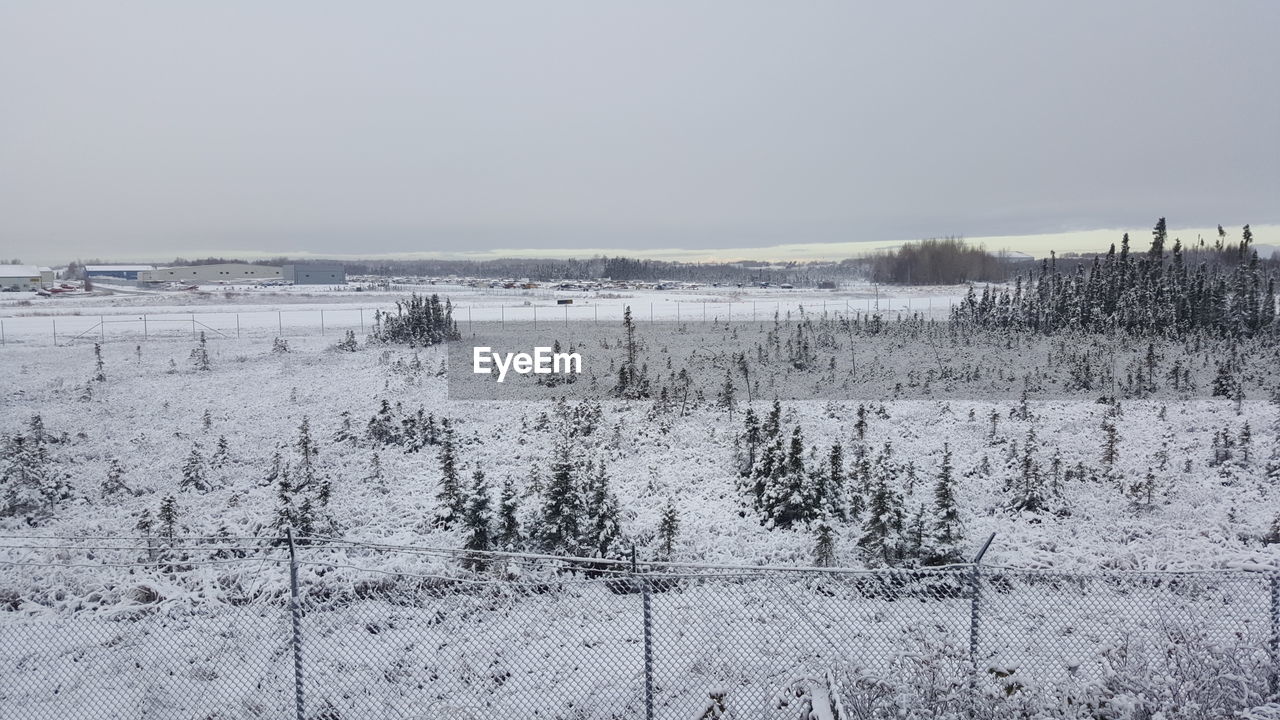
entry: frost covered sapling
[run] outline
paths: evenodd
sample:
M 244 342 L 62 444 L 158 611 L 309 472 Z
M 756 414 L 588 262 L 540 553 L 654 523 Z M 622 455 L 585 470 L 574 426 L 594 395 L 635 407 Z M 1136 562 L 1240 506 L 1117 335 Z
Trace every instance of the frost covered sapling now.
M 123 479 L 125 471 L 123 465 L 118 458 L 114 457 L 109 460 L 107 475 L 101 486 L 101 491 L 104 498 L 110 498 L 122 493 L 128 493 L 129 489 Z
M 464 548 L 473 552 L 466 556 L 465 563 L 469 569 L 476 571 L 484 570 L 487 566 L 487 558 L 482 554 L 492 549 L 493 541 L 491 499 L 491 490 L 483 472 L 477 468 L 473 473 L 462 521 L 463 529 L 466 534 Z
M 499 549 L 507 551 L 515 551 L 523 548 L 523 535 L 518 517 L 519 509 L 519 501 L 514 482 L 512 478 L 508 477 L 504 480 L 499 500 L 496 544 Z
M 205 332 L 201 331 L 198 338 L 197 346 L 193 348 L 190 354 L 190 360 L 195 370 L 203 372 L 211 370 L 211 366 L 207 346 L 207 342 Z
M 614 546 L 621 536 L 618 501 L 611 488 L 605 465 L 602 461 L 596 466 L 595 471 L 589 479 L 586 495 L 585 510 L 587 521 L 587 532 L 582 543 L 585 551 L 589 552 L 591 557 L 602 558 L 614 557 Z
M 205 459 L 200 451 L 198 442 L 192 448 L 182 469 L 182 478 L 179 484 L 180 489 L 186 490 L 190 489 L 199 492 L 207 492 L 213 489 L 207 478 L 207 471 Z
M 572 443 L 567 437 L 557 441 L 554 449 L 550 475 L 544 495 L 540 516 L 541 527 L 536 528 L 539 543 L 546 552 L 557 554 L 578 555 L 580 550 L 581 527 L 579 521 L 582 514 L 582 503 L 572 456 Z
M 944 443 L 943 456 L 935 482 L 933 494 L 935 515 L 932 533 L 932 551 L 925 561 L 925 565 L 942 565 L 958 563 L 964 561 L 959 548 L 964 540 L 958 505 L 955 496 L 954 474 L 949 443 Z
M 664 560 L 672 560 L 680 528 L 680 517 L 678 509 L 673 498 L 669 498 L 665 506 L 659 523 L 658 534 L 660 557 Z
M 448 418 L 443 418 L 441 423 L 443 435 L 438 456 L 441 474 L 440 489 L 436 496 L 437 506 L 434 524 L 443 529 L 450 529 L 461 517 L 465 509 L 465 499 L 459 477 L 458 459 L 456 453 L 454 429 Z

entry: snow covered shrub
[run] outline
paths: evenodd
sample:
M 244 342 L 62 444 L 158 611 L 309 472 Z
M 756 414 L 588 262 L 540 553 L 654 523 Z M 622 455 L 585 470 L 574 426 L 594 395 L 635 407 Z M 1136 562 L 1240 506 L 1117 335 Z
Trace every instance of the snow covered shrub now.
M 336 344 L 335 349 L 347 352 L 356 352 L 358 349 L 358 344 L 353 330 L 347 330 L 344 339 Z
M 440 297 L 434 293 L 429 298 L 415 294 L 406 299 L 396 302 L 397 312 L 393 314 L 379 311 L 375 314 L 373 331 L 371 337 L 378 342 L 407 344 L 417 346 L 429 346 L 460 338 L 456 324 L 452 317 L 452 304 L 448 299 L 441 302 Z

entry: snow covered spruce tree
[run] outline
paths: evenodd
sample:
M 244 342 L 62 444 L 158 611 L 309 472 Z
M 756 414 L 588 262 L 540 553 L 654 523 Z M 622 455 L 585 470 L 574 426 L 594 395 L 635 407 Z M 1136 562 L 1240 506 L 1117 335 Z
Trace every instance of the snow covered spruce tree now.
M 47 519 L 52 515 L 57 503 L 69 496 L 68 476 L 53 465 L 47 448 L 48 438 L 37 415 L 32 420 L 30 432 L 16 434 L 5 438 L 3 448 L 0 452 L 0 517 L 23 517 L 28 524 L 34 525 Z
M 596 467 L 588 482 L 585 505 L 585 515 L 588 522 L 582 545 L 584 549 L 591 557 L 602 558 L 616 557 L 615 546 L 621 536 L 619 512 L 619 503 L 610 486 L 610 480 L 605 466 L 602 461 Z
M 106 378 L 105 367 L 100 343 L 94 343 L 95 367 L 95 372 L 92 379 L 96 382 L 106 382 Z
M 487 558 L 482 553 L 493 549 L 493 520 L 491 506 L 491 489 L 482 471 L 478 469 L 473 472 L 471 485 L 465 503 L 465 510 L 462 517 L 462 524 L 466 537 L 464 548 L 472 552 L 466 556 L 465 563 L 472 570 L 484 570 L 487 566 Z
M 207 464 L 198 443 L 192 445 L 192 448 L 182 468 L 182 478 L 179 484 L 181 490 L 194 490 L 198 492 L 208 492 L 213 489 L 212 485 L 207 476 L 208 472 Z
M 954 493 L 955 487 L 952 459 L 949 443 L 944 443 L 944 450 L 933 492 L 935 515 L 933 525 L 930 551 L 925 561 L 925 565 L 943 565 L 963 562 L 963 557 L 960 552 L 963 537 L 958 506 Z
M 554 449 L 549 481 L 544 492 L 539 521 L 541 525 L 536 529 L 538 543 L 544 551 L 552 554 L 575 555 L 580 554 L 582 499 L 572 454 L 572 442 L 565 436 L 558 440 Z
M 193 366 L 196 371 L 211 371 L 211 366 L 207 346 L 207 340 L 204 331 L 200 331 L 197 344 L 190 353 L 189 358 Z
M 498 549 L 509 551 L 515 551 L 523 548 L 523 535 L 518 515 L 519 511 L 519 500 L 513 479 L 509 477 L 504 480 L 499 500 L 497 527 L 495 542 Z
M 872 470 L 871 483 L 862 535 L 858 543 L 868 564 L 874 566 L 896 566 L 906 557 L 906 545 L 904 534 L 906 520 L 903 499 L 894 488 L 896 469 L 892 459 L 892 448 L 887 442 L 884 449 L 877 457 Z
M 440 488 L 436 496 L 437 508 L 434 524 L 443 529 L 450 529 L 464 513 L 466 500 L 459 477 L 458 459 L 456 449 L 454 429 L 448 418 L 443 418 L 441 423 L 442 435 L 438 457 L 441 475 Z
M 277 504 L 274 525 L 281 536 L 288 527 L 293 527 L 296 535 L 303 538 L 320 533 L 336 533 L 336 525 L 327 512 L 332 493 L 331 480 L 318 466 L 319 449 L 311 434 L 309 418 L 304 417 L 298 431 L 298 437 L 293 446 L 296 453 L 296 462 L 286 464 L 280 471 L 277 483 Z
M 127 493 L 129 489 L 123 480 L 125 472 L 124 467 L 120 460 L 116 457 L 112 457 L 109 462 L 107 475 L 101 486 L 101 490 L 103 498 L 110 498 L 116 496 L 121 493 Z
M 805 466 L 804 457 L 805 446 L 801 430 L 798 426 L 793 429 L 784 457 L 774 458 L 771 475 L 764 479 L 761 503 L 764 520 L 773 527 L 788 528 L 798 523 L 805 523 L 817 516 L 818 503 L 810 483 L 810 478 Z M 779 438 L 778 447 L 782 446 Z
M 680 517 L 678 508 L 673 498 L 670 498 L 664 507 L 659 524 L 658 532 L 659 552 L 662 560 L 672 560 L 680 529 Z
M 613 394 L 617 397 L 630 400 L 650 398 L 651 394 L 650 382 L 647 376 L 647 369 L 641 362 L 639 356 L 639 342 L 636 337 L 636 328 L 632 317 L 630 305 L 624 307 L 623 324 L 624 335 L 623 342 L 624 356 L 618 370 L 617 382 L 613 389 Z
M 1162 217 L 1153 228 L 1151 246 L 1146 254 L 1129 253 L 1129 235 L 1124 235 L 1119 253 L 1113 244 L 1106 256 L 1095 257 L 1088 266 L 1078 265 L 1074 274 L 1059 269 L 1056 257 L 1044 260 L 1039 267 L 1003 289 L 984 288 L 980 298 L 972 286 L 965 300 L 952 309 L 952 320 L 960 326 L 1051 334 L 1071 332 L 1102 333 L 1117 331 L 1137 335 L 1177 337 L 1200 333 L 1210 336 L 1240 338 L 1274 335 L 1277 331 L 1274 279 L 1264 278 L 1256 249 L 1251 248 L 1252 236 L 1247 225 L 1243 229 L 1241 242 L 1234 249 L 1225 247 L 1212 251 L 1196 251 L 1204 260 L 1195 265 L 1186 261 L 1186 252 L 1179 240 L 1166 253 L 1167 227 Z
M 396 301 L 396 313 L 379 311 L 375 313 L 374 325 L 371 337 L 377 342 L 406 344 L 413 346 L 431 346 L 458 339 L 459 335 L 456 324 L 452 317 L 452 306 L 449 300 L 442 302 L 436 293 L 427 298 L 414 293 L 408 299 Z
M 818 521 L 815 532 L 814 563 L 816 567 L 832 567 L 836 565 L 837 543 L 836 539 L 837 533 L 829 515 L 824 514 Z

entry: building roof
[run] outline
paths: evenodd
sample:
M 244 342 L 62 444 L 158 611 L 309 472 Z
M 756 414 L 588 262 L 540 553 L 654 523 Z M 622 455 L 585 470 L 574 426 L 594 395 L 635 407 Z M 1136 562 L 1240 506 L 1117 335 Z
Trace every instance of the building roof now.
M 27 265 L 0 265 L 0 277 L 37 277 L 41 275 L 40 270 L 37 266 Z
M 85 272 L 106 271 L 121 271 L 130 272 L 155 270 L 154 266 L 150 265 L 85 265 Z

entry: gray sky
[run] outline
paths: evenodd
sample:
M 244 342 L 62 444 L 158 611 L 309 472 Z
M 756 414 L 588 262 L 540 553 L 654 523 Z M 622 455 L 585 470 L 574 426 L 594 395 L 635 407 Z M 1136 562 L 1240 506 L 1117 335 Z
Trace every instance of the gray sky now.
M 778 244 L 1014 234 L 1108 227 L 1148 227 L 1162 214 L 1176 227 L 1280 221 L 1280 60 L 1275 52 L 1280 2 L 756 2 L 745 0 L 627 3 L 592 0 L 573 2 L 21 2 L 0 3 L 0 256 L 51 263 L 79 256 L 167 258 L 199 251 L 358 253 L 568 248 L 737 248 Z

